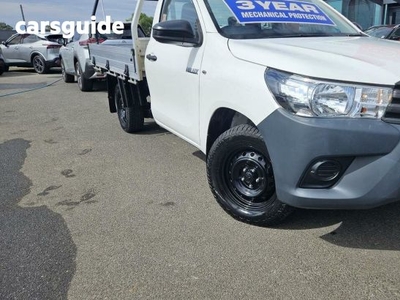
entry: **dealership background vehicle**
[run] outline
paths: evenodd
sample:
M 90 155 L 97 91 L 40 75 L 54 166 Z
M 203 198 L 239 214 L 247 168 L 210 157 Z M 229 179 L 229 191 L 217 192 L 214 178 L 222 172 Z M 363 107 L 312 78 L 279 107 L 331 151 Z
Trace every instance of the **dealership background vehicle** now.
M 62 35 L 46 34 L 20 34 L 18 33 L 11 36 L 7 41 L 3 42 L 0 46 L 7 66 L 26 67 L 33 67 L 36 72 L 40 74 L 46 73 L 53 67 L 59 67 L 59 51 L 62 45 L 63 41 Z
M 1 49 L 0 50 L 0 75 L 2 75 L 6 70 L 7 72 L 7 68 L 5 64 L 4 58 L 2 54 Z
M 68 83 L 75 82 L 75 77 L 80 91 L 91 91 L 93 88 L 93 84 L 94 80 L 105 79 L 105 75 L 99 72 L 95 72 L 92 61 L 90 59 L 89 45 L 94 43 L 96 44 L 100 44 L 106 41 L 108 43 L 111 41 L 121 41 L 121 43 L 127 42 L 127 40 L 131 39 L 130 27 L 130 23 L 125 23 L 125 28 L 122 34 L 111 33 L 109 34 L 79 34 L 76 30 L 72 39 L 61 48 L 60 55 L 63 80 Z M 144 36 L 144 32 L 139 25 L 138 30 L 140 36 Z M 131 40 L 128 44 L 132 44 Z
M 294 1 L 270 1 L 162 0 L 157 4 L 151 36 L 140 38 L 135 33 L 144 0 L 139 0 L 132 21 L 132 45 L 119 46 L 100 44 L 91 44 L 91 58 L 97 70 L 107 75 L 109 110 L 117 114 L 121 127 L 128 132 L 141 131 L 150 109 L 156 123 L 199 148 L 206 155 L 207 175 L 211 190 L 220 206 L 235 219 L 258 225 L 273 225 L 282 222 L 295 207 L 319 209 L 357 209 L 373 207 L 400 200 L 400 60 L 400 44 L 384 40 L 370 38 L 326 3 L 318 0 Z
M 396 25 L 392 24 L 394 25 L 383 25 L 373 26 L 364 31 L 366 32 L 365 33 L 373 37 L 385 39 L 396 40 L 396 41 L 400 40 L 400 24 Z

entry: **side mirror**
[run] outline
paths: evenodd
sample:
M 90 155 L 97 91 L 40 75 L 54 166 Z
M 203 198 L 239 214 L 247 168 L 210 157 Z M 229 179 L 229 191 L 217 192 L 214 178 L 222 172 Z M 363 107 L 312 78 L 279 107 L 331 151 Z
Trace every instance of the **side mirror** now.
M 191 25 L 187 20 L 171 20 L 158 23 L 153 26 L 153 36 L 155 40 L 161 43 L 180 44 L 186 44 L 190 46 L 195 46 L 199 45 L 199 42 L 196 38 Z
M 8 45 L 6 41 L 2 41 L 1 44 L 7 47 L 8 47 Z

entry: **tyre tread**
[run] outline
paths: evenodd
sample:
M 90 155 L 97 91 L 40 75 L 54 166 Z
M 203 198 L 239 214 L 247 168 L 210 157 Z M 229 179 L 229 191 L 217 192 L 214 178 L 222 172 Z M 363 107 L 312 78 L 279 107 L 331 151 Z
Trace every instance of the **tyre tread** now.
M 271 211 L 267 214 L 263 214 L 263 218 L 252 219 L 254 218 L 247 218 L 237 213 L 226 204 L 214 186 L 212 180 L 212 176 L 209 163 L 214 160 L 218 149 L 224 143 L 239 136 L 244 136 L 263 140 L 262 136 L 257 128 L 247 124 L 243 124 L 231 128 L 220 135 L 213 144 L 209 152 L 209 156 L 207 158 L 207 179 L 211 190 L 218 204 L 229 214 L 237 220 L 251 224 L 261 226 L 272 226 L 280 224 L 285 219 L 293 212 L 294 208 L 276 199 L 275 203 L 270 207 Z

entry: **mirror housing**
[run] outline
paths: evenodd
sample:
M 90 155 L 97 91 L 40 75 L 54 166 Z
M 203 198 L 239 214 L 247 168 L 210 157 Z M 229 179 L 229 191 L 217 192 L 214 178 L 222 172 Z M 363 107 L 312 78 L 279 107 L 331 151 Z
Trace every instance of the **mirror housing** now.
M 155 40 L 161 43 L 177 44 L 182 45 L 196 46 L 200 44 L 193 31 L 191 24 L 186 20 L 168 20 L 170 21 L 165 21 L 158 23 L 153 26 L 153 30 L 152 34 Z

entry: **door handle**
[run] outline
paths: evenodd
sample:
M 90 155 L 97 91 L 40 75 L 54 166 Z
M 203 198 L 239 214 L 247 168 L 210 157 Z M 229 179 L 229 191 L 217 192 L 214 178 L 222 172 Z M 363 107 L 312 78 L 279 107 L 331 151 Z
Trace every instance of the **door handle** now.
M 156 61 L 157 60 L 157 56 L 156 56 L 152 54 L 148 54 L 147 56 L 146 54 L 146 58 L 151 61 Z

